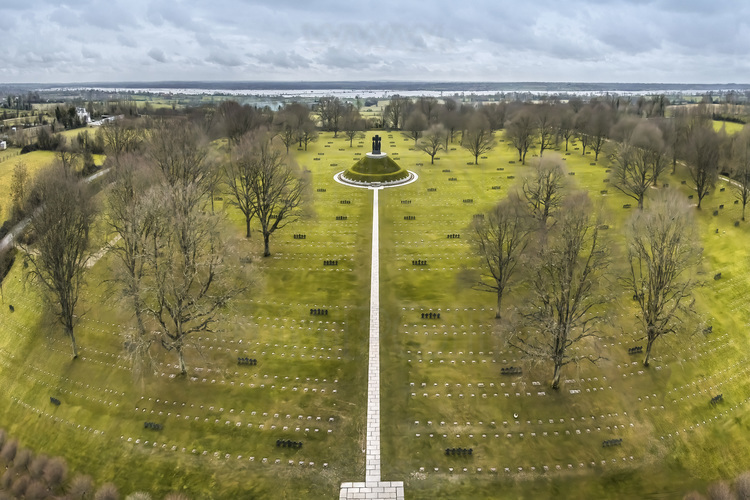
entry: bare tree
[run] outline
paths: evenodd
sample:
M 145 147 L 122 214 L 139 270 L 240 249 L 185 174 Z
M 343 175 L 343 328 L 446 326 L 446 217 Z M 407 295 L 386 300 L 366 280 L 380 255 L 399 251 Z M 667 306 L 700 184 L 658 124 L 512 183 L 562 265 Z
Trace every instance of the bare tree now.
M 557 211 L 563 199 L 565 183 L 565 170 L 563 162 L 559 156 L 549 155 L 538 160 L 532 173 L 524 178 L 522 190 L 525 198 L 529 205 L 532 216 L 540 222 L 542 228 L 547 228 L 548 221 Z
M 295 144 L 298 138 L 298 126 L 296 116 L 292 114 L 285 113 L 285 111 L 281 110 L 274 115 L 274 130 L 286 148 L 286 153 L 289 154 L 289 149 L 291 145 Z
M 162 203 L 161 216 L 157 222 L 160 231 L 152 233 L 147 265 L 141 284 L 144 291 L 144 310 L 153 321 L 152 330 L 158 331 L 163 348 L 177 352 L 180 372 L 184 375 L 188 372 L 183 353 L 188 344 L 188 337 L 198 332 L 211 332 L 213 324 L 217 322 L 220 310 L 239 290 L 228 282 L 228 269 L 224 261 L 224 251 L 220 237 L 220 222 L 215 214 L 202 210 L 204 206 L 184 201 L 195 199 L 199 187 L 192 185 L 172 187 L 164 182 L 153 197 Z
M 18 214 L 22 213 L 28 196 L 29 175 L 26 165 L 23 161 L 18 161 L 15 165 L 13 171 L 10 189 L 11 193 L 12 208 Z
M 668 190 L 657 195 L 647 208 L 634 214 L 628 225 L 628 252 L 629 272 L 622 281 L 627 290 L 631 291 L 640 311 L 639 318 L 646 332 L 647 344 L 643 366 L 647 367 L 653 343 L 661 336 L 678 331 L 686 315 L 691 314 L 693 301 L 688 302 L 697 283 L 694 273 L 700 258 L 699 238 L 695 231 L 695 227 L 689 208 L 676 191 Z
M 435 124 L 430 127 L 417 145 L 417 148 L 427 154 L 431 157 L 431 164 L 434 164 L 434 159 L 437 154 L 446 147 L 444 145 L 447 135 L 445 128 L 440 124 Z
M 532 147 L 535 129 L 531 112 L 527 109 L 521 109 L 511 121 L 506 130 L 506 135 L 515 149 L 518 151 L 519 156 L 518 161 L 525 165 L 525 158 L 528 150 Z
M 718 178 L 719 146 L 719 137 L 710 126 L 700 126 L 695 128 L 692 132 L 689 139 L 687 147 L 687 161 L 689 173 L 694 185 L 698 200 L 697 208 L 700 209 L 702 200 L 713 189 Z
M 326 130 L 334 132 L 334 137 L 337 137 L 338 132 L 340 129 L 340 121 L 344 112 L 344 106 L 338 97 L 323 97 L 318 101 L 317 109 L 323 128 Z
M 115 165 L 119 165 L 120 158 L 127 153 L 133 153 L 138 147 L 141 141 L 141 134 L 135 124 L 130 121 L 122 119 L 116 119 L 112 121 L 108 121 L 101 126 L 100 129 L 108 157 L 113 159 Z
M 403 121 L 411 104 L 411 100 L 408 98 L 394 95 L 384 109 L 384 128 L 386 123 L 389 123 L 392 127 L 394 129 L 398 130 L 402 124 Z
M 666 158 L 664 154 L 664 145 L 661 132 L 658 127 L 649 122 L 640 121 L 622 144 L 617 147 L 613 155 L 612 184 L 623 193 L 637 201 L 639 210 L 643 208 L 643 202 L 645 194 L 651 186 L 656 184 L 659 175 L 666 167 Z
M 742 220 L 745 221 L 745 213 L 748 202 L 750 202 L 750 128 L 744 128 L 741 132 L 735 135 L 732 140 L 731 157 L 731 169 L 735 194 L 736 198 L 742 205 Z
M 544 150 L 551 149 L 555 141 L 555 132 L 557 129 L 556 109 L 551 106 L 546 104 L 534 107 L 535 111 L 534 116 L 536 128 L 539 138 L 540 156 L 543 156 Z
M 507 111 L 507 106 L 505 102 L 501 102 L 499 103 L 487 103 L 478 108 L 478 111 L 482 113 L 487 117 L 491 132 L 503 129 L 505 122 Z
M 590 142 L 591 149 L 595 151 L 595 160 L 598 161 L 598 157 L 603 148 L 611 128 L 614 121 L 614 117 L 610 108 L 603 104 L 599 104 L 594 107 L 592 111 L 591 118 L 588 124 L 588 135 Z
M 308 145 L 318 139 L 318 133 L 314 124 L 310 121 L 303 124 L 299 136 L 300 142 L 304 144 L 305 151 L 307 151 Z
M 65 173 L 59 165 L 38 175 L 35 190 L 43 204 L 43 208 L 33 211 L 29 226 L 35 237 L 34 250 L 27 249 L 26 257 L 30 263 L 29 275 L 41 284 L 46 291 L 48 299 L 54 304 L 57 317 L 71 341 L 73 358 L 78 356 L 74 327 L 76 322 L 75 312 L 81 287 L 84 281 L 84 273 L 88 256 L 87 250 L 89 229 L 95 213 L 91 194 L 87 187 Z
M 475 165 L 478 165 L 478 160 L 481 155 L 489 151 L 494 145 L 494 140 L 489 127 L 489 123 L 486 117 L 480 113 L 476 112 L 470 118 L 466 129 L 462 134 L 461 146 L 471 153 L 475 160 Z
M 299 219 L 303 213 L 299 210 L 307 184 L 297 173 L 293 167 L 268 140 L 258 136 L 245 161 L 249 161 L 251 198 L 250 205 L 253 213 L 260 224 L 264 242 L 264 257 L 270 256 L 269 241 L 271 236 L 274 232 Z
M 241 105 L 232 99 L 221 103 L 217 110 L 222 125 L 229 142 L 230 147 L 238 143 L 244 134 L 261 126 L 269 126 L 271 117 L 256 108 L 249 105 Z
M 361 135 L 365 128 L 365 121 L 361 116 L 359 111 L 356 107 L 349 105 L 344 113 L 342 120 L 342 128 L 346 136 L 350 141 L 350 149 L 353 145 L 353 139 Z
M 484 218 L 476 219 L 473 226 L 475 235 L 475 243 L 480 257 L 483 262 L 485 274 L 476 286 L 480 290 L 491 292 L 496 294 L 497 301 L 496 318 L 500 319 L 503 295 L 529 242 L 533 229 L 527 207 L 520 199 L 517 193 L 512 193 L 509 197 L 497 204 Z
M 582 149 L 582 155 L 586 155 L 586 148 L 590 145 L 591 139 L 589 133 L 590 122 L 592 117 L 591 108 L 590 106 L 583 106 L 577 113 L 575 117 L 575 133 L 577 140 L 581 143 Z
M 427 128 L 428 126 L 428 121 L 425 115 L 419 109 L 413 109 L 405 121 L 404 128 L 407 132 L 407 136 L 415 140 L 415 147 L 419 139 Z
M 145 309 L 142 284 L 146 270 L 148 252 L 154 248 L 150 246 L 151 241 L 158 239 L 158 234 L 163 228 L 161 224 L 161 203 L 150 188 L 154 178 L 145 167 L 143 159 L 130 155 L 122 157 L 106 196 L 108 207 L 106 221 L 110 230 L 118 237 L 110 247 L 110 251 L 116 258 L 117 266 L 114 272 L 114 281 L 120 285 L 122 294 L 129 301 L 136 320 L 136 329 L 127 341 L 126 346 L 136 377 L 142 377 L 151 367 L 150 347 L 153 341 L 146 328 L 144 313 Z
M 575 115 L 570 108 L 564 108 L 560 114 L 558 124 L 558 136 L 565 140 L 565 151 L 568 151 L 569 140 L 575 135 Z
M 524 315 L 526 326 L 511 335 L 509 342 L 534 359 L 551 361 L 554 366 L 552 388 L 559 389 L 562 368 L 572 362 L 576 363 L 582 360 L 597 361 L 597 357 L 577 351 L 571 352 L 571 347 L 587 339 L 598 335 L 598 325 L 603 319 L 603 305 L 607 302 L 601 287 L 608 264 L 608 252 L 599 235 L 599 219 L 592 212 L 591 203 L 585 193 L 578 193 L 567 197 L 554 232 L 540 250 L 532 281 L 533 296 L 528 310 Z
M 256 171 L 254 163 L 256 159 L 252 149 L 255 139 L 252 135 L 248 135 L 243 139 L 234 155 L 225 163 L 224 168 L 225 182 L 232 196 L 231 204 L 236 206 L 242 213 L 245 219 L 246 227 L 246 238 L 250 238 L 251 234 L 251 222 L 255 214 L 253 208 L 254 193 L 252 188 L 253 180 Z

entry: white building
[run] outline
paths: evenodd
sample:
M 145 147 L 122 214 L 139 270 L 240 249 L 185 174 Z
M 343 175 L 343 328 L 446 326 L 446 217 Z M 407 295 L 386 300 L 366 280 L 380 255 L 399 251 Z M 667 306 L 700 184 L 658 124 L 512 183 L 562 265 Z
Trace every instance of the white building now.
M 0 141 L 0 151 L 2 150 L 6 150 L 7 148 L 7 146 L 6 141 Z
M 76 107 L 76 113 L 81 122 L 85 124 L 89 122 L 90 120 L 90 116 L 88 112 L 85 107 Z

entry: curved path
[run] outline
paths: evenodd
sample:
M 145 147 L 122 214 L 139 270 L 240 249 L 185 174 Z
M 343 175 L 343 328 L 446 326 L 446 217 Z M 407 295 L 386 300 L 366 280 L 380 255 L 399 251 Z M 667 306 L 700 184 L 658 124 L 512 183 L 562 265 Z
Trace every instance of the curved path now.
M 404 499 L 404 487 L 402 481 L 381 481 L 380 416 L 380 399 L 379 314 L 379 227 L 378 196 L 381 189 L 392 186 L 366 187 L 373 190 L 372 258 L 371 263 L 371 284 L 368 371 L 368 398 L 366 432 L 366 469 L 364 482 L 342 482 L 339 499 L 348 499 Z M 400 186 L 417 180 L 417 175 L 412 173 L 412 178 Z M 336 180 L 344 184 L 337 176 Z

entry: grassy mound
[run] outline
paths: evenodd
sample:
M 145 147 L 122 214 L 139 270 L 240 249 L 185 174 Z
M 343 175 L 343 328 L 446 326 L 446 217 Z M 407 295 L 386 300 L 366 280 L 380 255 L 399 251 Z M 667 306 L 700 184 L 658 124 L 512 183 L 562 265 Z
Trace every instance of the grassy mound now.
M 346 179 L 358 182 L 376 183 L 377 182 L 392 182 L 405 179 L 409 176 L 408 172 L 397 164 L 394 160 L 387 156 L 383 158 L 374 158 L 366 157 L 362 158 L 351 167 L 345 171 L 343 175 Z

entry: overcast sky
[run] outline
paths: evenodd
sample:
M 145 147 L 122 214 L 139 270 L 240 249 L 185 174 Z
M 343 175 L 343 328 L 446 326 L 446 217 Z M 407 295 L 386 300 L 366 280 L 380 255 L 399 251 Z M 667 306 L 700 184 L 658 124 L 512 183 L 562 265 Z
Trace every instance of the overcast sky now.
M 180 80 L 301 80 L 518 81 L 713 83 L 750 83 L 750 2 L 743 0 L 382 0 L 378 2 L 350 0 L 83 0 L 0 0 L 0 83 L 36 83 Z

